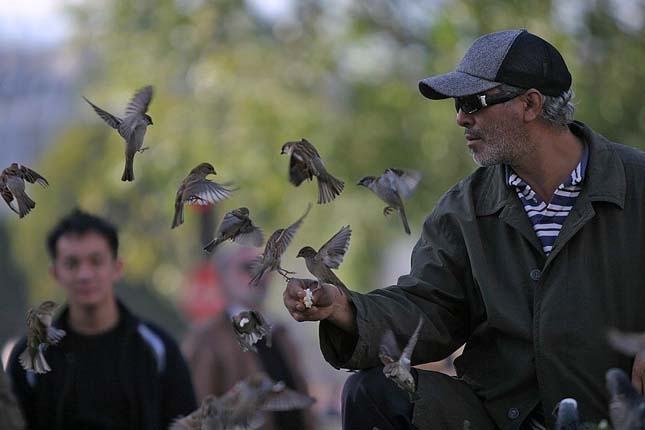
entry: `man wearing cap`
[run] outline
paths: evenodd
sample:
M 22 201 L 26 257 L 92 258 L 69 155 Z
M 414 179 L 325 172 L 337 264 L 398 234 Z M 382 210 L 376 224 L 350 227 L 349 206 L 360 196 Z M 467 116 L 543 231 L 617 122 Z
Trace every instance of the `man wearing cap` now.
M 583 421 L 597 421 L 608 416 L 604 374 L 609 368 L 618 367 L 631 374 L 634 385 L 642 392 L 645 375 L 645 357 L 622 357 L 607 345 L 604 333 L 609 326 L 628 331 L 645 331 L 643 308 L 645 301 L 645 224 L 645 153 L 612 142 L 573 118 L 571 76 L 561 55 L 551 44 L 523 29 L 484 34 L 471 45 L 456 71 L 422 80 L 419 85 L 420 92 L 429 99 L 454 98 L 457 124 L 464 128 L 467 146 L 479 168 L 447 192 L 424 222 L 421 236 L 412 253 L 410 274 L 400 277 L 397 285 L 363 294 L 352 292 L 347 297 L 328 284 L 318 291 L 318 305 L 306 310 L 301 301 L 308 281 L 291 279 L 284 293 L 285 305 L 296 321 L 319 321 L 321 351 L 334 367 L 362 370 L 349 378 L 343 391 L 344 429 L 463 429 L 467 420 L 473 430 L 554 428 L 553 409 L 562 398 L 575 397 Z M 412 404 L 405 393 L 383 377 L 378 348 L 384 331 L 392 330 L 400 346 L 405 345 L 421 317 L 423 322 L 411 364 L 441 360 L 465 343 L 465 351 L 455 362 L 457 378 L 430 371 L 413 370 L 419 400 Z

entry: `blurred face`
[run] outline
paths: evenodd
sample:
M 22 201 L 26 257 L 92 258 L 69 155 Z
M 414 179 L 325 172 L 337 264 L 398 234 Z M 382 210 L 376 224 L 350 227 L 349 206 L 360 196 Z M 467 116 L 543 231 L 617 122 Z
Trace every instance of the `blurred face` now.
M 94 232 L 89 232 L 83 235 L 69 234 L 61 236 L 56 244 L 56 259 L 51 270 L 52 275 L 66 291 L 68 301 L 71 306 L 99 306 L 112 300 L 113 294 L 113 284 L 121 277 L 123 265 L 121 261 L 113 257 L 107 240 L 99 234 Z
M 251 278 L 250 273 L 251 265 L 257 255 L 259 255 L 257 251 L 250 249 L 246 249 L 240 248 L 230 259 L 222 276 L 222 284 L 226 291 L 229 298 L 233 303 L 251 307 L 260 306 L 263 302 L 266 296 L 268 282 L 271 275 L 265 275 L 256 286 L 252 287 L 248 285 Z
M 480 166 L 485 167 L 503 163 L 512 165 L 516 165 L 534 150 L 520 112 L 518 108 L 518 97 L 506 102 L 487 107 L 471 114 L 464 113 L 461 109 L 457 114 L 457 123 L 464 128 L 468 149 L 472 155 L 474 161 Z M 496 94 L 497 88 L 487 92 L 487 94 Z

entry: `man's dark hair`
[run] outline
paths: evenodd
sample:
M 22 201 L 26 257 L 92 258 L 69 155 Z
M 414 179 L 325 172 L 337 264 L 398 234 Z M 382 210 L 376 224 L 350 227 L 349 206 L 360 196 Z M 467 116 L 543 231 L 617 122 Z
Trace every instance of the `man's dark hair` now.
M 94 215 L 90 214 L 79 209 L 76 209 L 62 219 L 58 223 L 49 233 L 46 241 L 48 252 L 53 261 L 56 259 L 56 249 L 57 243 L 61 236 L 68 234 L 82 235 L 90 232 L 94 232 L 104 237 L 108 243 L 112 252 L 113 257 L 117 258 L 119 242 L 116 227 L 104 219 Z

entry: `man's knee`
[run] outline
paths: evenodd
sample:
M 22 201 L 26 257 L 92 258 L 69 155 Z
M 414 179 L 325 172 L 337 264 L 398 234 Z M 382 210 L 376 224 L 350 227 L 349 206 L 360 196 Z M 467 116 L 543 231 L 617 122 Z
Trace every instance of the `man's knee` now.
M 360 371 L 351 375 L 346 381 L 342 392 L 343 404 L 346 406 L 365 406 L 366 402 L 376 405 L 382 405 L 385 399 L 383 399 L 384 385 L 388 382 L 382 372 L 382 368 L 376 368 Z

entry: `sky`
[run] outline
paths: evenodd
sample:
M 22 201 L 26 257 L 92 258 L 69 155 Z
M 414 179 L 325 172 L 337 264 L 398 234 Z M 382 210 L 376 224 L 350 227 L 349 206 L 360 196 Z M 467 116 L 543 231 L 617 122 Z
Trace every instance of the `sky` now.
M 54 46 L 64 41 L 71 29 L 70 25 L 63 12 L 64 4 L 77 3 L 81 0 L 22 0 L 18 1 L 0 1 L 0 45 L 19 45 Z

